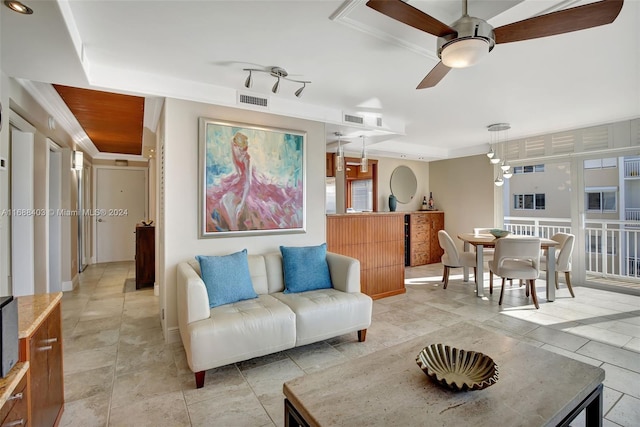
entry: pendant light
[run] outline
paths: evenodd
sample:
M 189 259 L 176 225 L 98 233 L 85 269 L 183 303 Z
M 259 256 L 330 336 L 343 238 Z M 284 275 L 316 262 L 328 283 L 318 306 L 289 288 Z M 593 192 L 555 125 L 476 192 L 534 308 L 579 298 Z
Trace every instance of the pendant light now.
M 364 173 L 368 172 L 368 161 L 366 151 L 365 140 L 365 136 L 363 135 L 361 136 L 362 140 L 362 151 L 361 158 L 360 171 Z
M 343 148 L 341 144 L 341 139 L 342 133 L 338 132 L 335 132 L 335 134 L 338 138 L 338 144 L 336 162 L 336 171 L 341 173 L 344 169 L 344 155 Z

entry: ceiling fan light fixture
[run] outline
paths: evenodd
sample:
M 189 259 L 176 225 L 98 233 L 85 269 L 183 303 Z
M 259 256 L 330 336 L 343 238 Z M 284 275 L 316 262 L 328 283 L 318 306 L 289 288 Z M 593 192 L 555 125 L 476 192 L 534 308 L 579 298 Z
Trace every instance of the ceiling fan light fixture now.
M 451 68 L 465 68 L 476 64 L 489 53 L 489 43 L 483 38 L 467 38 L 463 39 L 456 39 L 442 47 L 441 56 L 443 64 Z

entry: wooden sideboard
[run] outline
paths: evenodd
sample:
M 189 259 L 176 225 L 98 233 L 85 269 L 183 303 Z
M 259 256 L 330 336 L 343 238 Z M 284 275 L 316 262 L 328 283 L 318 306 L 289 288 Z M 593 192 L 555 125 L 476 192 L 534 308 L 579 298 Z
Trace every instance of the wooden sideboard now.
M 444 229 L 444 212 L 438 211 L 420 211 L 406 214 L 405 221 L 407 229 L 406 232 L 406 245 L 405 249 L 408 255 L 408 265 L 415 266 L 440 262 L 443 251 L 439 244 L 437 231 Z
M 29 362 L 18 362 L 8 373 L 5 377 L 0 379 L 0 422 L 2 426 L 28 426 L 32 425 L 28 416 L 29 400 L 28 372 L 29 366 Z
M 63 356 L 62 348 L 63 342 L 60 304 L 62 293 L 42 294 L 18 297 L 19 362 L 29 362 L 28 378 L 30 394 L 30 403 L 28 409 L 28 417 L 31 426 L 38 427 L 58 426 L 64 406 Z
M 362 292 L 376 299 L 407 292 L 404 285 L 404 213 L 398 212 L 390 213 L 375 213 L 327 215 L 327 250 L 355 258 L 360 260 Z
M 155 226 L 145 226 L 140 224 L 136 226 L 136 251 L 135 255 L 136 277 L 136 290 L 148 286 L 154 286 L 155 280 Z

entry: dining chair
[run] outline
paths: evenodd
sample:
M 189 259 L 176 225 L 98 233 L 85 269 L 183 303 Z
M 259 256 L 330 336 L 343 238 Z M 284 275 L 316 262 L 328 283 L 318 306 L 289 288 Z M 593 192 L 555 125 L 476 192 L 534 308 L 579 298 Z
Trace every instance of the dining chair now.
M 502 304 L 506 279 L 519 279 L 527 281 L 527 295 L 530 291 L 536 309 L 539 308 L 535 286 L 535 282 L 539 275 L 540 269 L 540 238 L 505 237 L 496 240 L 494 258 L 489 264 L 490 274 L 490 293 L 492 293 L 493 281 L 493 274 L 499 275 L 502 279 L 502 284 L 499 302 L 499 306 Z
M 438 237 L 439 243 L 444 252 L 441 258 L 441 261 L 444 267 L 443 277 L 444 287 L 442 288 L 446 289 L 448 284 L 450 269 L 452 268 L 469 267 L 474 267 L 474 277 L 477 284 L 476 266 L 476 255 L 471 252 L 459 252 L 455 244 L 448 233 L 443 230 L 438 230 Z
M 565 281 L 571 296 L 575 298 L 571 283 L 571 260 L 574 247 L 575 237 L 573 234 L 563 233 L 557 233 L 550 238 L 559 243 L 559 245 L 555 252 L 556 256 L 555 281 L 557 290 L 559 287 L 559 273 L 562 272 L 565 274 Z M 547 271 L 546 260 L 546 249 L 543 253 L 544 255 L 541 259 L 541 270 Z

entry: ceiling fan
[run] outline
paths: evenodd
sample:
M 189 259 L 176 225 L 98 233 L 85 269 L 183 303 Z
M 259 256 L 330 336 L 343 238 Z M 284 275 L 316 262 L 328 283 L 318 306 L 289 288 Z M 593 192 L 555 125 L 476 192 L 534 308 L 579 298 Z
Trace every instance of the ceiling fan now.
M 398 21 L 438 37 L 438 56 L 442 59 L 418 85 L 417 90 L 434 86 L 453 68 L 463 68 L 473 65 L 492 50 L 496 44 L 520 41 L 567 33 L 608 24 L 614 21 L 620 12 L 623 5 L 623 0 L 603 0 L 588 4 L 545 14 L 495 28 L 482 19 L 467 15 L 467 0 L 463 0 L 463 16 L 450 26 L 438 20 L 401 0 L 368 0 L 367 6 Z

